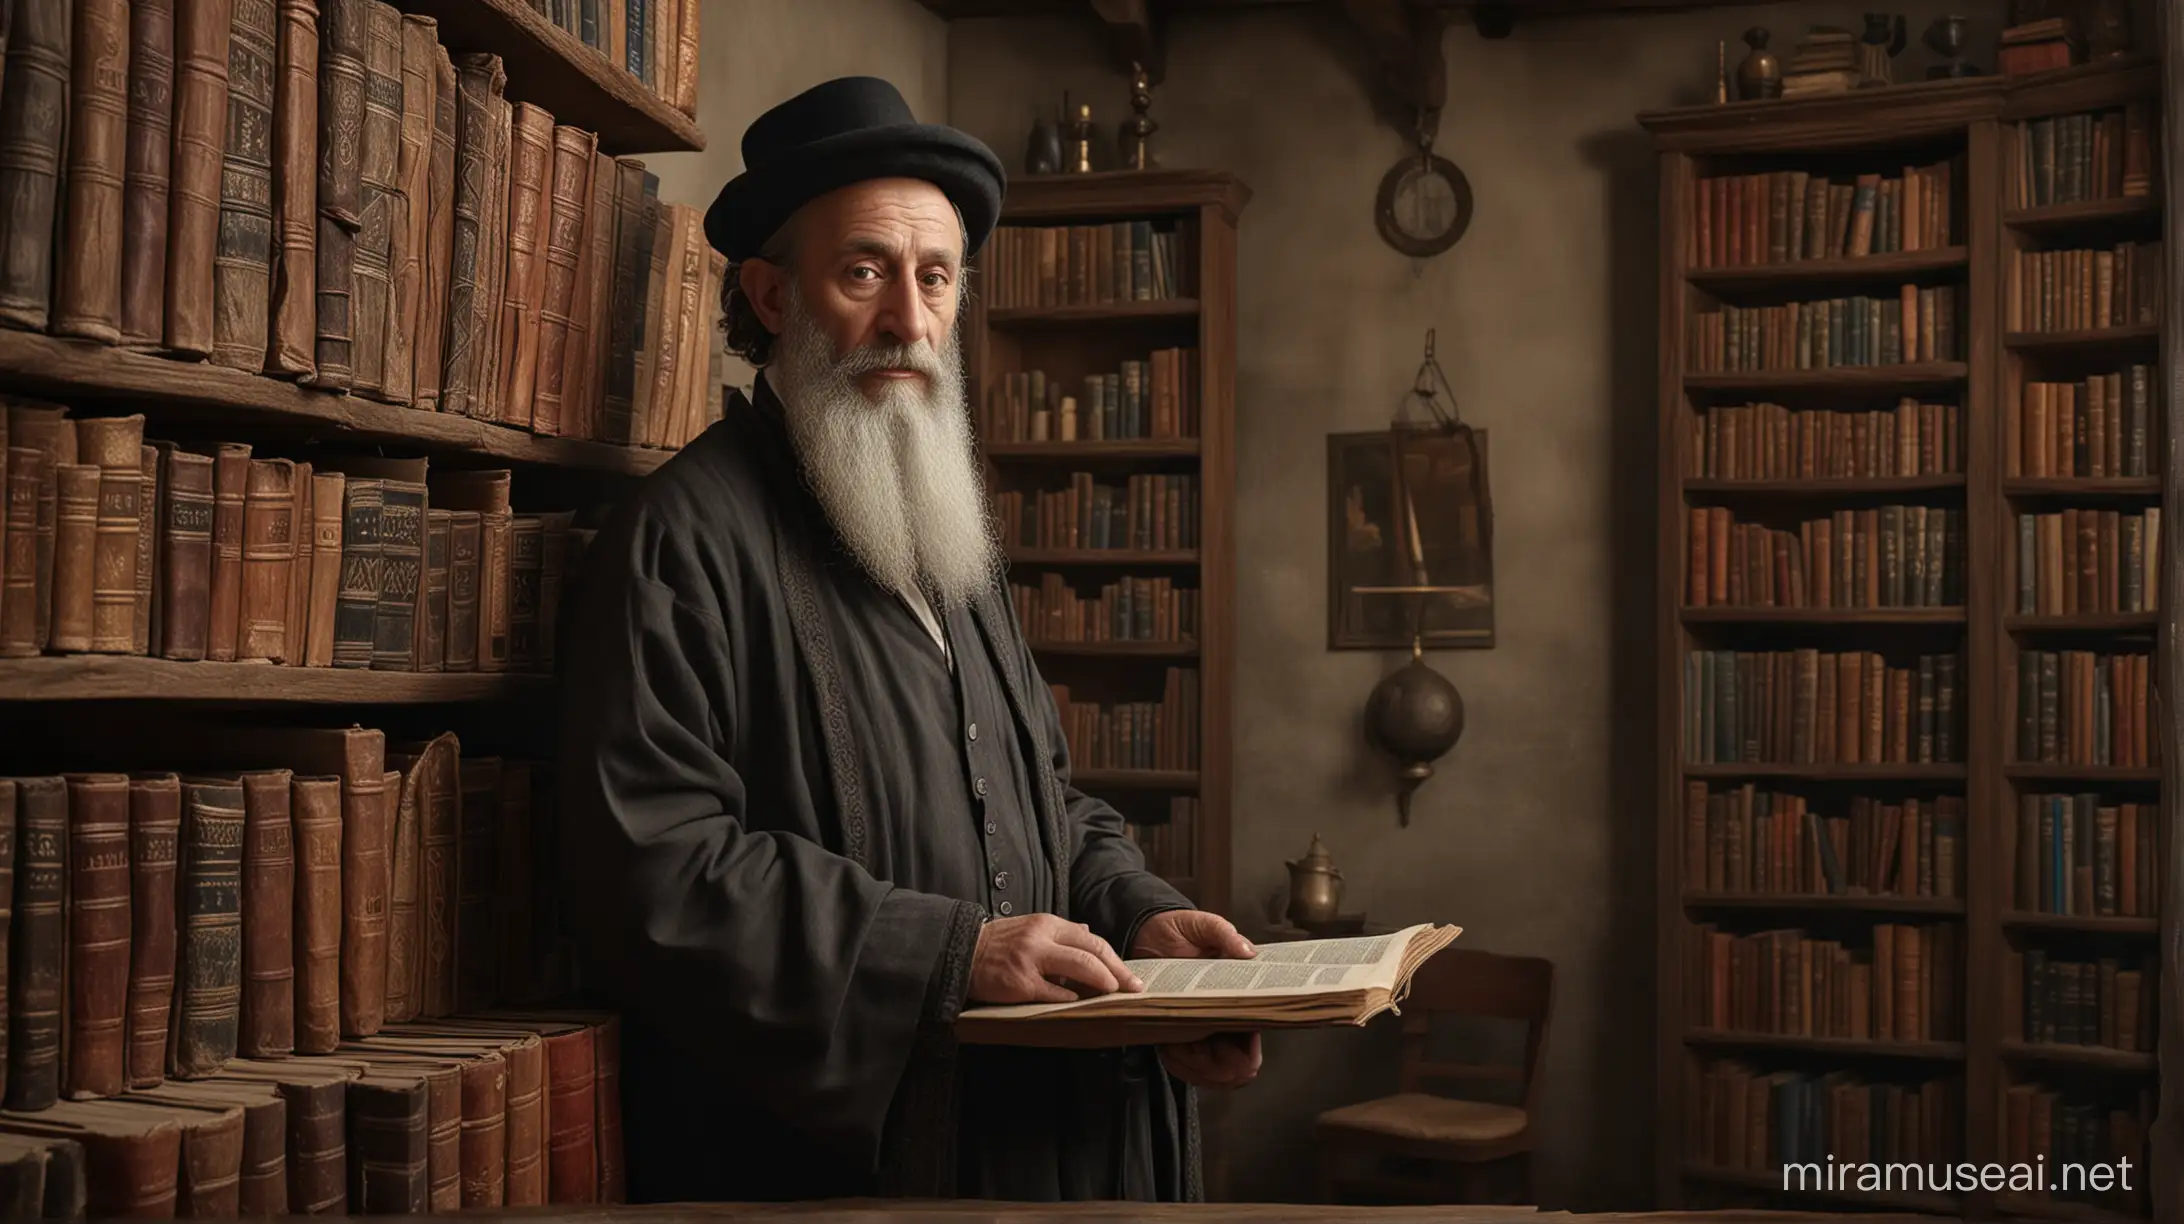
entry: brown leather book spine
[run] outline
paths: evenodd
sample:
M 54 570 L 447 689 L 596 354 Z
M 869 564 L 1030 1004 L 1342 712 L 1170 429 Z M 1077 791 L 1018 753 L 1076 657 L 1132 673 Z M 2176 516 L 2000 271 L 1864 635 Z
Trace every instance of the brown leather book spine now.
M 69 775 L 68 1000 L 63 1094 L 74 1100 L 118 1095 L 125 1085 L 124 1055 L 129 967 L 130 888 L 128 834 L 128 779 L 120 774 Z
M 248 1057 L 285 1057 L 295 1048 L 294 898 L 295 866 L 291 816 L 292 772 L 285 768 L 244 773 L 241 780 L 245 802 L 242 897 L 243 984 L 238 1051 Z
M 342 885 L 343 916 L 340 967 L 341 1033 L 347 1037 L 361 1037 L 376 1034 L 385 1017 L 391 822 L 399 795 L 387 790 L 384 767 L 384 735 L 376 731 L 346 731 L 342 818 Z
M 657 176 L 646 173 L 642 212 L 647 262 L 638 268 L 641 313 L 636 326 L 640 340 L 636 349 L 628 440 L 635 445 L 649 445 L 655 414 L 662 410 L 654 403 L 658 374 L 671 337 L 676 299 L 669 293 L 669 266 L 680 267 L 680 253 L 674 245 L 681 232 L 675 222 L 674 206 L 657 198 Z
M 10 1110 L 40 1110 L 50 1106 L 60 1097 L 63 996 L 68 950 L 68 921 L 64 906 L 67 885 L 69 795 L 66 781 L 58 776 L 17 779 L 16 821 L 20 839 L 15 872 L 8 987 L 9 1040 L 5 1104 Z
M 179 851 L 177 990 L 171 1019 L 169 1073 L 178 1078 L 200 1078 L 214 1073 L 236 1053 L 241 985 L 241 880 L 245 807 L 242 788 L 236 783 L 183 780 L 183 827 Z
M 287 1108 L 288 1148 L 288 1196 L 290 1212 L 311 1215 L 343 1215 L 348 1212 L 347 1183 L 346 1104 L 349 1085 L 343 1082 L 313 1083 L 281 1082 L 278 1087 Z
M 38 452 L 38 469 L 33 483 L 37 491 L 37 509 L 34 533 L 34 579 L 32 653 L 43 651 L 50 643 L 53 606 L 52 585 L 57 544 L 58 466 L 77 463 L 77 433 L 64 408 L 18 402 L 8 405 L 10 445 L 26 447 Z
M 120 343 L 134 347 L 158 347 L 163 337 L 172 142 L 175 17 L 173 0 L 133 0 L 128 6 L 130 32 L 120 309 Z
M 433 96 L 436 22 L 431 19 L 398 14 L 400 105 L 396 189 L 403 206 L 390 243 L 393 295 L 387 337 L 383 393 L 390 402 L 409 404 L 415 402 L 417 346 L 426 322 L 423 295 L 426 234 L 429 218 L 429 166 L 435 103 Z
M 540 606 L 540 585 L 543 556 L 543 526 L 537 516 L 524 515 L 511 518 L 509 592 L 510 625 L 509 642 L 509 670 L 523 672 L 536 671 L 542 658 L 538 638 Z
M 386 774 L 388 793 L 396 811 L 393 824 L 389 903 L 390 912 L 385 993 L 385 1019 L 389 1024 L 413 1021 L 419 1013 L 422 959 L 419 901 L 421 893 L 421 776 L 414 757 L 390 753 L 387 759 L 392 768 Z
M 421 600 L 424 539 L 426 520 L 426 485 L 420 480 L 389 477 L 383 479 L 378 529 L 380 564 L 370 664 L 376 670 L 415 671 L 416 624 Z
M 83 1160 L 79 1170 L 86 1189 L 81 1211 L 71 1218 L 174 1218 L 177 1213 L 179 1173 L 183 1165 L 182 1127 L 164 1118 L 122 1128 L 61 1128 L 36 1116 L 0 1118 L 0 1130 L 68 1138 L 81 1144 Z
M 678 6 L 679 30 L 675 63 L 673 104 L 686 115 L 695 118 L 697 111 L 701 25 L 700 14 L 702 6 L 697 0 L 683 0 Z
M 8 948 L 12 931 L 16 850 L 19 841 L 17 820 L 18 806 L 17 786 L 13 779 L 0 778 L 0 991 L 4 991 L 8 973 Z M 0 1096 L 4 1096 L 6 1076 L 6 1011 L 4 1002 L 0 1002 Z
M 191 1218 L 237 1218 L 240 1207 L 240 1180 L 244 1142 L 242 1110 L 238 1108 L 223 1114 L 208 1114 L 205 1121 L 183 1124 L 178 1215 Z
M 599 1202 L 599 1170 L 596 1146 L 595 1042 L 593 1030 L 586 1028 L 553 1035 L 545 1040 L 548 1086 L 549 1157 L 548 1161 L 549 1201 L 554 1204 Z
M 172 773 L 152 773 L 132 777 L 129 787 L 129 843 L 131 863 L 131 933 L 127 1028 L 126 1077 L 130 1088 L 151 1088 L 164 1081 L 176 958 L 177 873 L 181 812 L 180 780 Z
M 319 12 L 315 0 L 276 0 L 276 73 L 272 133 L 273 235 L 268 341 L 264 369 L 269 374 L 308 379 L 315 373 L 316 315 L 316 277 Z
M 384 485 L 381 478 L 351 477 L 343 486 L 346 504 L 342 535 L 343 562 L 334 624 L 333 666 L 343 668 L 368 668 L 371 664 L 379 597 L 382 583 L 382 551 L 378 533 Z
M 448 607 L 449 539 L 454 514 L 445 510 L 427 510 L 423 583 L 424 587 L 417 627 L 416 669 L 421 672 L 439 672 L 444 670 Z
M 417 323 L 414 366 L 415 387 L 413 405 L 430 412 L 440 410 L 454 233 L 454 210 L 458 93 L 454 65 L 446 49 L 438 44 L 435 29 L 429 30 L 433 109 L 426 172 L 427 200 L 420 240 L 423 244 L 423 300 Z M 431 19 L 405 14 L 405 20 L 415 25 Z
M 61 652 L 85 652 L 91 649 L 94 634 L 96 577 L 95 563 L 101 469 L 90 464 L 63 464 L 56 468 L 56 517 L 52 594 L 53 607 L 50 649 Z
M 433 1071 L 426 1078 L 428 1128 L 427 1147 L 429 1212 L 455 1212 L 461 1210 L 461 1131 L 463 1119 L 461 1065 L 450 1063 Z
M 538 340 L 532 399 L 532 431 L 555 437 L 564 432 L 564 403 L 568 345 L 578 269 L 583 250 L 585 213 L 596 150 L 595 135 L 563 124 L 553 129 L 553 150 L 549 188 L 540 219 L 546 247 L 539 265 Z
M 70 76 L 71 108 L 67 137 L 66 212 L 52 320 L 53 333 L 115 343 L 120 337 L 123 193 L 127 162 L 126 146 L 129 33 L 127 0 L 74 0 L 73 64 Z
M 610 1015 L 603 1018 L 593 1029 L 595 1041 L 595 1139 L 599 1170 L 599 1193 L 602 1202 L 619 1204 L 627 1201 L 619 1078 L 620 1056 L 620 1028 L 618 1019 Z
M 246 1219 L 288 1215 L 287 1104 L 276 1094 L 244 1105 L 242 1157 L 238 1198 L 239 1214 Z
M 706 247 L 699 214 L 694 209 L 677 206 L 673 214 L 676 233 L 671 255 L 680 265 L 670 265 L 668 292 L 672 329 L 664 336 L 663 355 L 656 370 L 655 395 L 663 410 L 655 413 L 650 442 L 655 447 L 678 447 L 690 420 L 689 398 L 698 383 L 693 376 L 704 363 L 698 333 Z
M 512 104 L 502 96 L 489 100 L 494 114 L 490 128 L 489 184 L 482 227 L 484 256 L 480 270 L 479 331 L 480 356 L 471 416 L 490 421 L 503 421 L 506 408 L 505 368 L 510 354 L 501 337 L 501 322 L 507 287 L 511 187 L 513 183 L 514 132 Z
M 544 1205 L 547 1201 L 547 1143 L 544 1046 L 535 1035 L 506 1047 L 509 1060 L 508 1117 L 508 1165 L 505 1201 L 509 1207 Z
M 459 826 L 461 807 L 458 740 L 451 732 L 430 741 L 417 756 L 423 787 L 419 803 L 421 908 L 420 1014 L 439 1018 L 453 1013 L 456 1003 L 457 918 L 459 902 Z
M 316 667 L 332 666 L 335 636 L 334 626 L 342 571 L 346 479 L 340 472 L 314 472 L 311 529 L 313 538 L 307 614 L 308 629 L 305 664 Z
M 214 339 L 214 264 L 218 243 L 225 140 L 228 121 L 228 79 L 233 0 L 176 0 L 173 140 L 164 321 L 165 347 L 181 356 L 202 357 L 210 353 Z
M 580 252 L 565 345 L 561 389 L 560 431 L 564 436 L 596 438 L 599 346 L 607 296 L 611 287 L 614 219 L 613 204 L 616 174 L 612 157 L 595 151 L 587 178 L 587 193 L 579 242 Z
M 430 1208 L 428 1093 L 424 1080 L 366 1080 L 349 1085 L 350 1201 L 361 1214 L 421 1214 Z
M 450 672 L 475 671 L 477 663 L 481 535 L 481 516 L 475 511 L 455 511 L 451 513 L 449 536 L 449 597 L 444 669 Z
M 249 444 L 220 443 L 215 459 L 213 541 L 206 659 L 227 662 L 236 660 L 241 624 L 243 546 L 251 451 Z
M 199 660 L 205 657 L 209 644 L 214 519 L 216 515 L 215 458 L 162 445 L 161 529 L 158 596 L 161 612 L 160 655 L 171 660 Z
M 604 365 L 596 440 L 628 444 L 634 439 L 634 396 L 649 266 L 648 211 L 645 190 L 646 170 L 641 160 L 618 157 L 615 202 L 616 227 Z
M 273 232 L 272 114 L 277 74 L 276 41 L 278 34 L 273 0 L 232 0 L 227 132 L 224 153 L 219 231 L 214 261 L 215 317 L 212 362 L 252 372 L 262 371 L 268 346 Z
M 237 659 L 244 662 L 281 661 L 287 657 L 286 624 L 295 553 L 295 465 L 291 460 L 252 459 L 247 476 L 240 607 L 241 622 Z
M 279 661 L 290 665 L 303 666 L 307 652 L 309 582 L 315 551 L 315 538 L 311 500 L 315 485 L 315 473 L 310 462 L 296 463 L 290 509 L 290 520 L 294 543 L 288 594 L 284 614 L 284 651 Z
M 41 652 L 37 632 L 45 611 L 38 582 L 39 518 L 41 502 L 42 452 L 27 446 L 9 446 L 4 454 L 6 471 L 5 534 L 0 543 L 0 610 L 0 658 L 29 657 Z
M 507 1106 L 508 1084 L 507 1062 L 500 1053 L 489 1053 L 464 1063 L 461 1076 L 462 1122 L 460 1143 L 461 1205 L 464 1210 L 501 1207 L 505 1201 L 507 1153 Z
M 501 420 L 511 425 L 528 428 L 533 419 L 540 330 L 538 315 L 542 280 L 540 261 L 550 217 L 554 154 L 554 126 L 552 116 L 541 108 L 525 102 L 514 107 L 505 276 L 499 328 L 502 373 Z
M 79 455 L 101 469 L 92 571 L 93 591 L 91 650 L 98 653 L 129 654 L 135 642 L 136 565 L 141 514 L 143 416 L 89 418 L 78 422 Z
M 152 635 L 157 573 L 160 453 L 153 445 L 141 444 L 139 450 L 138 520 L 136 537 L 130 654 L 140 656 L 148 655 Z
M 368 0 L 327 0 L 321 7 L 319 62 L 319 137 L 317 197 L 318 214 L 316 287 L 318 299 L 315 385 L 343 391 L 352 385 L 355 318 L 355 243 L 362 219 L 361 168 L 367 82 Z
M 47 326 L 54 272 L 53 264 L 66 115 L 69 109 L 73 6 L 63 0 L 25 0 L 11 5 L 4 79 L 0 79 L 0 323 L 42 331 Z
M 385 400 L 387 339 L 391 326 L 393 241 L 395 232 L 407 226 L 406 205 L 398 186 L 402 97 L 400 14 L 382 0 L 367 0 L 366 35 L 366 77 L 360 153 L 360 223 L 354 251 L 353 384 L 358 392 Z
M 450 273 L 443 353 L 441 411 L 475 415 L 471 403 L 483 343 L 479 328 L 481 276 L 486 254 L 484 221 L 492 177 L 489 161 L 493 150 L 492 125 L 495 115 L 493 103 L 506 83 L 499 56 L 483 53 L 467 53 L 456 58 L 458 98 Z
M 456 1009 L 472 1013 L 498 1003 L 500 987 L 499 941 L 494 890 L 497 879 L 501 760 L 493 757 L 463 757 L 458 766 L 459 808 L 457 819 L 457 912 L 455 922 Z
M 477 671 L 503 673 L 510 668 L 512 545 L 513 516 L 504 509 L 481 515 L 479 634 Z
M 339 1043 L 340 965 L 342 912 L 342 831 L 341 780 L 335 777 L 296 777 L 292 782 L 291 811 L 297 869 L 295 896 L 295 1012 L 296 1052 L 303 1054 L 329 1054 Z M 292 1196 L 299 1204 L 316 1201 L 297 1195 L 292 1181 Z

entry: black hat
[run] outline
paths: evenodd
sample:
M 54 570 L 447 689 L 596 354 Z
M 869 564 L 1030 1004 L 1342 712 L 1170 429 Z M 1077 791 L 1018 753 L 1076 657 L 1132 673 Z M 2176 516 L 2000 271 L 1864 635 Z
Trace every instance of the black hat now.
M 996 155 L 979 140 L 945 125 L 919 124 L 899 92 L 887 81 L 869 77 L 844 77 L 818 85 L 762 114 L 745 132 L 741 146 L 746 170 L 724 186 L 704 218 L 710 244 L 735 263 L 756 255 L 763 244 L 803 203 L 851 183 L 886 177 L 918 178 L 936 184 L 961 212 L 966 228 L 966 257 L 981 246 L 998 220 L 1005 171 Z

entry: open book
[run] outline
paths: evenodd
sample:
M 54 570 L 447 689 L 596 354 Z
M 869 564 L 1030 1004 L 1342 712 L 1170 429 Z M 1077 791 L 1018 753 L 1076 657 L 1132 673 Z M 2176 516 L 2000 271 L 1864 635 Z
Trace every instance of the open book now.
M 1145 959 L 1125 962 L 1147 987 L 1140 993 L 1112 993 L 1065 1003 L 982 1006 L 964 1009 L 955 1026 L 959 1041 L 975 1044 L 1093 1048 L 1199 1040 L 1211 1034 L 1276 1028 L 1360 1025 L 1401 1002 L 1418 967 L 1460 935 L 1461 927 L 1417 925 L 1390 934 L 1260 945 L 1255 958 L 1244 960 Z

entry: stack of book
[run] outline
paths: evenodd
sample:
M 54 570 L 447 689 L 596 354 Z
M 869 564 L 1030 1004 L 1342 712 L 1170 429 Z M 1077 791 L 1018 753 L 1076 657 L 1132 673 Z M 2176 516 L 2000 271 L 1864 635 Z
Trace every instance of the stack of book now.
M 2078 61 L 2082 47 L 2068 17 L 2052 17 L 2004 28 L 1996 61 L 2002 75 L 2023 75 L 2067 67 Z
M 1691 321 L 1690 369 L 1694 373 L 1746 372 L 1867 366 L 1957 360 L 1957 286 L 1923 287 L 1906 283 L 1893 298 L 1858 296 L 1753 307 L 1726 305 L 1696 314 Z
M 1962 1151 L 1963 1084 L 1954 1077 L 1911 1082 L 1875 1081 L 1848 1072 L 1770 1071 L 1736 1061 L 1723 1061 L 1693 1072 L 1690 1150 L 1707 1164 L 1718 1168 L 1770 1174 L 1794 1165 L 1819 1165 L 1798 1188 L 1827 1189 L 1819 1169 L 1851 1162 L 1917 1162 L 1940 1166 L 1956 1160 Z M 1859 1184 L 1846 1177 L 1839 1188 L 1857 1190 Z
M 1888 803 L 1863 796 L 1851 797 L 1844 814 L 1831 816 L 1804 795 L 1760 791 L 1752 783 L 1714 794 L 1703 781 L 1687 782 L 1684 832 L 1687 878 L 1707 893 L 1791 896 L 1892 896 L 1954 898 L 1963 896 L 1965 800 L 1958 794 Z
M 1713 405 L 1693 414 L 1689 460 L 1692 477 L 1733 480 L 1783 480 L 1866 479 L 1962 473 L 1962 410 L 1956 404 L 1922 403 L 1906 397 L 1892 410 L 1791 409 L 1777 404 Z
M 1691 930 L 1689 982 L 1693 1012 L 1703 1027 L 1719 1031 L 1871 1041 L 1926 1042 L 1962 1039 L 1961 925 L 1943 923 L 1926 926 L 1878 923 L 1853 947 L 1797 929 L 1769 930 L 1739 936 L 1702 923 Z
M 1178 589 L 1170 577 L 1126 577 L 1102 585 L 1094 598 L 1080 595 L 1060 573 L 1046 572 L 1038 585 L 1011 582 L 1010 593 L 1025 639 L 1034 644 L 1123 642 L 1188 643 L 1197 637 L 1199 593 L 1196 589 Z
M 1872 651 L 1823 652 L 1809 648 L 1777 651 L 1692 650 L 1685 656 L 1685 745 L 1688 764 L 1917 764 L 1961 761 L 1962 668 L 1958 654 L 1921 655 L 1901 666 Z
M 1955 196 L 1959 159 L 1929 165 L 1903 167 L 1899 174 L 1862 173 L 1843 181 L 1807 170 L 1781 170 L 1752 174 L 1712 176 L 1698 181 L 1691 218 L 1691 264 L 1699 268 L 1782 263 L 1945 248 L 1957 241 Z
M 2119 801 L 2093 791 L 2079 794 L 2023 794 L 2012 833 L 2015 851 L 2015 909 L 2024 913 L 2114 917 L 2156 918 L 2161 890 L 2161 858 L 2156 852 L 2157 806 L 2149 802 Z
M 988 267 L 982 281 L 990 308 L 998 310 L 1104 305 L 1185 298 L 1195 290 L 1185 279 L 1198 258 L 1186 239 L 1186 230 L 1144 221 L 1121 221 L 1107 224 L 1035 227 L 1004 226 L 997 230 L 984 258 Z
M 987 394 L 983 436 L 987 442 L 1084 441 L 1197 438 L 1200 416 L 1198 351 L 1194 348 L 1156 349 L 1146 360 L 1125 360 L 1116 373 L 1086 375 L 1081 397 L 1065 396 L 1062 381 L 1038 369 L 1004 374 Z
M 1131 475 L 1122 486 L 1099 482 L 1088 472 L 1071 475 L 1069 488 L 1049 491 L 1005 491 L 992 494 L 992 515 L 1004 543 L 1025 548 L 1072 550 L 1188 550 L 1198 546 L 1198 478 L 1188 474 Z
M 2024 208 L 2148 196 L 2151 192 L 2153 118 L 2149 103 L 2132 102 L 2119 109 L 2031 120 L 2017 125 L 2014 206 Z
M 2067 650 L 2057 651 L 2023 650 L 2018 655 L 2017 763 L 2142 768 L 2157 765 L 2159 737 L 2150 728 L 2156 691 L 2148 654 Z
M 2002 1158 L 2014 1169 L 2048 1169 L 2052 1175 L 2026 1178 L 2009 1189 L 2034 1203 L 2081 1202 L 2103 1208 L 2121 1218 L 2151 1218 L 2148 1136 L 2154 1114 L 2154 1091 L 2150 1086 L 2134 1090 L 2088 1083 L 2081 1080 L 2056 1089 L 2039 1083 L 2016 1083 L 2007 1088 L 2004 1103 Z M 2127 1179 L 2113 1176 L 2127 1161 L 2131 1172 Z M 2019 1210 L 2009 1197 L 2000 1201 L 2006 1210 Z M 2034 1210 L 2048 1213 L 2070 1209 L 2050 1206 Z M 2093 1169 L 2107 1174 L 2094 1184 Z
M 2053 957 L 2041 949 L 2008 952 L 2004 978 L 2004 1040 L 2094 1046 L 2128 1052 L 2151 1052 L 2155 1047 L 2156 992 L 2148 987 L 2157 980 L 2155 961 L 2150 956 L 2128 963 L 2109 956 L 2092 962 Z
M 2066 331 L 2158 324 L 2165 291 L 2161 242 L 2121 243 L 2107 249 L 2023 250 L 2013 252 L 2008 270 L 2006 313 L 2008 329 L 2020 332 Z
M 1782 83 L 1782 97 L 1793 98 L 1848 91 L 1862 84 L 1865 76 L 1859 66 L 1856 40 L 1850 31 L 1815 26 L 1807 33 L 1785 66 Z
M 2004 396 L 2005 476 L 2039 478 L 2066 477 L 2105 478 L 2156 476 L 2162 447 L 2162 414 L 2157 408 L 2156 372 L 2151 365 L 2133 364 L 2118 372 L 2090 375 L 2080 382 L 2025 381 L 2019 396 Z
M 696 112 L 701 17 L 699 0 L 530 0 L 530 7 L 615 66 L 622 67 L 661 100 L 694 119 Z
M 2158 506 L 2136 513 L 2085 507 L 2044 514 L 2018 515 L 2017 610 L 2022 615 L 2061 616 L 2085 614 L 2154 612 L 2159 606 L 2161 512 Z
M 1964 540 L 1963 510 L 1946 507 L 1893 505 L 1857 510 L 1837 510 L 1828 518 L 1802 521 L 1794 530 L 1781 530 L 1762 523 L 1738 522 L 1729 507 L 1691 507 L 1689 513 L 1687 607 L 1861 608 L 1962 607 L 1965 598 L 1963 578 Z
M 1117 702 L 1106 706 L 1072 699 L 1069 685 L 1050 685 L 1075 769 L 1184 771 L 1199 768 L 1199 675 L 1195 668 L 1167 668 L 1161 696 L 1157 701 Z
M 1151 823 L 1129 822 L 1125 829 L 1141 849 L 1148 871 L 1169 879 L 1194 876 L 1194 852 L 1198 799 L 1190 796 L 1173 796 L 1166 800 L 1167 820 Z

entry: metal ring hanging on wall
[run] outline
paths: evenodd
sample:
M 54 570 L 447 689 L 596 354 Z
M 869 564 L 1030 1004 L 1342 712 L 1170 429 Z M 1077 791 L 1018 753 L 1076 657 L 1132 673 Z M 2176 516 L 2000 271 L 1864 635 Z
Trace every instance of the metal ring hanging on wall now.
M 1376 195 L 1375 220 L 1380 235 L 1393 249 L 1415 258 L 1426 258 L 1446 251 L 1464 235 L 1473 216 L 1474 202 L 1468 179 L 1455 164 L 1423 147 L 1416 154 L 1406 155 L 1385 174 Z M 1444 223 L 1435 226 L 1407 205 L 1403 197 L 1407 189 L 1414 200 L 1424 181 L 1437 179 L 1444 184 L 1452 207 Z

